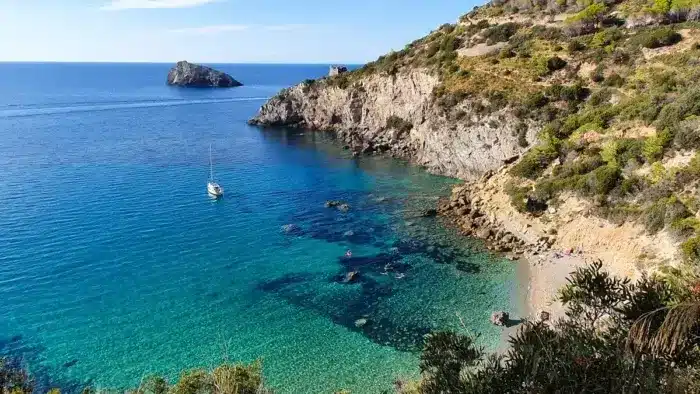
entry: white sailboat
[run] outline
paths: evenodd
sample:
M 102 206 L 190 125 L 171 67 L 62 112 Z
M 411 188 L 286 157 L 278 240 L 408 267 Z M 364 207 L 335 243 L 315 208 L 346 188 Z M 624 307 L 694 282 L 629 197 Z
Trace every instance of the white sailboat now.
M 209 179 L 207 183 L 207 191 L 212 197 L 217 198 L 222 197 L 224 193 L 224 189 L 214 180 L 213 171 L 213 167 L 211 151 L 211 144 L 209 148 L 210 170 L 210 175 Z

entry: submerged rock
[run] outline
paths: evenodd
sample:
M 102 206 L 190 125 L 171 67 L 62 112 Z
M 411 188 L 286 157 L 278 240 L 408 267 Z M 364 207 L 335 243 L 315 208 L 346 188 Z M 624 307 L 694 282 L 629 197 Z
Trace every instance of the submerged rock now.
M 357 328 L 361 328 L 368 324 L 368 319 L 364 318 L 359 318 L 361 319 L 357 319 L 354 323 Z
M 438 210 L 430 208 L 432 209 L 427 209 L 422 212 L 421 211 L 421 216 L 426 217 L 433 217 L 437 216 L 437 211 Z
M 335 208 L 339 210 L 339 211 L 346 212 L 350 210 L 350 205 L 347 203 L 343 201 L 339 200 L 327 200 L 324 205 L 327 208 Z
M 344 202 L 339 200 L 327 200 L 324 205 L 327 208 L 337 207 L 343 204 L 344 204 Z
M 235 87 L 242 86 L 242 84 L 226 73 L 221 72 L 208 67 L 190 63 L 186 61 L 180 61 L 170 71 L 167 78 L 167 84 L 172 85 L 186 87 Z
M 302 229 L 298 226 L 294 224 L 289 224 L 281 226 L 281 231 L 286 234 L 293 234 L 300 233 Z
M 343 283 L 351 283 L 356 281 L 359 277 L 359 272 L 357 271 L 352 271 L 347 273 L 346 273 L 343 279 Z

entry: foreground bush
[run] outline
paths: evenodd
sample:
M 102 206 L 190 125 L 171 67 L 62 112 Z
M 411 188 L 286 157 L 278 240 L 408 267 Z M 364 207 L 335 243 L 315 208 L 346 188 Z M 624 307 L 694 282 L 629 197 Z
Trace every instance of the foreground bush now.
M 133 394 L 272 394 L 272 391 L 265 387 L 263 380 L 261 363 L 257 361 L 249 365 L 239 364 L 223 364 L 210 371 L 203 369 L 195 369 L 182 372 L 176 383 L 170 384 L 163 376 L 150 376 L 143 379 L 137 388 L 130 390 L 120 391 Z M 18 362 L 0 358 L 0 394 L 29 394 L 35 392 L 33 379 Z M 85 388 L 82 394 L 92 394 L 97 392 L 91 388 Z M 59 389 L 49 390 L 49 394 L 60 394 Z M 100 392 L 120 392 L 113 390 L 100 390 Z
M 512 348 L 503 356 L 485 356 L 482 350 L 475 347 L 469 338 L 452 332 L 435 334 L 428 337 L 420 365 L 425 374 L 421 393 L 699 393 L 700 302 L 696 299 L 679 299 L 667 283 L 645 277 L 635 284 L 609 275 L 602 270 L 602 264 L 596 263 L 587 267 L 577 269 L 568 280 L 569 284 L 561 290 L 559 298 L 567 306 L 566 317 L 554 323 L 528 322 L 510 341 Z

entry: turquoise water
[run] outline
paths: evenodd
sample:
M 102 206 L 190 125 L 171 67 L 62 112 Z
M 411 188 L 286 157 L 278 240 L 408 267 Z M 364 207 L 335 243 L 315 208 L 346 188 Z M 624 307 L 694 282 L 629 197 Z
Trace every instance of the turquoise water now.
M 447 195 L 455 180 L 429 175 L 421 170 L 386 158 L 353 159 L 324 134 L 290 130 L 260 130 L 244 124 L 264 101 L 281 87 L 325 73 L 326 66 L 290 66 L 220 65 L 247 86 L 230 90 L 185 90 L 163 86 L 168 65 L 84 64 L 0 64 L 0 300 L 0 352 L 22 357 L 39 379 L 39 387 L 60 386 L 70 393 L 88 383 L 101 388 L 134 386 L 145 374 L 158 373 L 174 378 L 182 368 L 214 366 L 223 360 L 246 361 L 262 358 L 268 383 L 280 393 L 327 393 L 344 388 L 356 393 L 374 393 L 390 388 L 395 378 L 416 378 L 423 335 L 431 330 L 450 328 L 481 334 L 480 340 L 487 348 L 496 346 L 501 332 L 487 323 L 492 310 L 511 309 L 515 270 L 511 264 L 482 252 L 478 244 L 456 236 L 434 219 L 416 218 L 418 211 L 435 205 L 437 197 Z M 222 201 L 212 201 L 206 194 L 209 143 L 213 148 L 216 175 L 228 193 Z M 352 206 L 349 213 L 323 207 L 325 199 L 345 200 Z M 360 271 L 358 281 L 344 284 L 341 278 L 350 270 Z M 369 321 L 364 327 L 354 324 L 361 317 Z M 352 258 L 343 256 L 351 248 Z

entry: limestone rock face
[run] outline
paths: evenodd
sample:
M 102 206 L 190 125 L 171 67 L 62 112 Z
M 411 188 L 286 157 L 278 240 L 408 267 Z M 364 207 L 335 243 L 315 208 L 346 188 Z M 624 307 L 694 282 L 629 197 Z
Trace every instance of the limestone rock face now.
M 242 84 L 227 74 L 208 67 L 190 63 L 186 61 L 180 61 L 170 71 L 167 78 L 167 84 L 171 85 L 187 87 L 235 87 L 242 86 Z
M 503 165 L 504 161 L 523 153 L 527 149 L 521 146 L 515 136 L 524 131 L 524 137 L 531 142 L 536 141 L 536 132 L 541 126 L 533 121 L 517 119 L 507 107 L 487 114 L 481 114 L 474 104 L 466 100 L 447 110 L 436 103 L 432 93 L 439 82 L 438 77 L 418 68 L 395 75 L 371 74 L 358 79 L 347 86 L 340 86 L 331 78 L 308 82 L 283 90 L 263 105 L 259 112 L 249 123 L 264 126 L 282 126 L 334 132 L 344 145 L 356 154 L 385 153 L 425 167 L 430 172 L 471 180 L 479 179 L 482 175 Z

